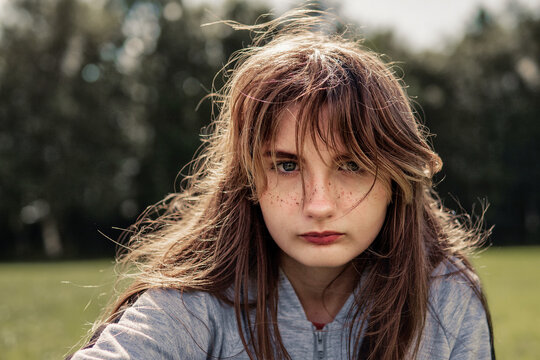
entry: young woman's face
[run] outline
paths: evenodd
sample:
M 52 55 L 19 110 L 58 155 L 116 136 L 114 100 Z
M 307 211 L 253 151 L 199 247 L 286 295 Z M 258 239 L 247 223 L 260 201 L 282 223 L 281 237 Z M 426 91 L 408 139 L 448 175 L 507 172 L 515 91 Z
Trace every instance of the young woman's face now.
M 388 186 L 350 160 L 348 154 L 329 150 L 324 144 L 312 142 L 308 135 L 304 142 L 303 157 L 299 158 L 296 152 L 295 125 L 295 112 L 286 110 L 280 123 L 275 144 L 276 166 L 271 155 L 269 146 L 264 159 L 267 179 L 267 188 L 260 194 L 259 201 L 265 223 L 273 239 L 281 250 L 282 266 L 289 264 L 297 266 L 325 268 L 330 267 L 334 268 L 343 267 L 360 254 L 373 242 L 382 227 L 390 197 Z M 302 168 L 303 180 L 300 172 Z

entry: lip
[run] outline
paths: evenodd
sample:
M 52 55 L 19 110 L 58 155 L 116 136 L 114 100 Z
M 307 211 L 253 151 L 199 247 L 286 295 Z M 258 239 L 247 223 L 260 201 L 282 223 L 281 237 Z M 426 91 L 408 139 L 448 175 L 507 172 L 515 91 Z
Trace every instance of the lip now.
M 334 231 L 326 231 L 322 232 L 309 232 L 301 234 L 300 236 L 310 243 L 318 245 L 328 245 L 334 242 L 344 234 Z

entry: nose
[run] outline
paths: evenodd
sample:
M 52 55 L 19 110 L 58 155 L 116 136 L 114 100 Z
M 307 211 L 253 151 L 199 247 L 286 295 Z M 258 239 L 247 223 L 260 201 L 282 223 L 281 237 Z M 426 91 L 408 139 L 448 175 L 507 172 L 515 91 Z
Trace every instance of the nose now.
M 324 177 L 320 177 L 317 179 L 305 179 L 305 189 L 303 209 L 305 215 L 311 218 L 318 219 L 327 219 L 333 217 L 336 211 L 336 200 L 332 185 L 330 181 Z

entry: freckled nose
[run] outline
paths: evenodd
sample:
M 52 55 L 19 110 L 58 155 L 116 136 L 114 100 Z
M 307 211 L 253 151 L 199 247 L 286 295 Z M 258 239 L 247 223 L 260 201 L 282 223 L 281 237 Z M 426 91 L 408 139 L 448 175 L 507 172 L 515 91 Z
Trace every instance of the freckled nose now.
M 329 218 L 335 215 L 336 208 L 336 200 L 333 192 L 331 183 L 327 181 L 318 181 L 320 182 L 306 183 L 306 193 L 304 197 L 304 203 L 303 210 L 306 216 L 319 219 Z

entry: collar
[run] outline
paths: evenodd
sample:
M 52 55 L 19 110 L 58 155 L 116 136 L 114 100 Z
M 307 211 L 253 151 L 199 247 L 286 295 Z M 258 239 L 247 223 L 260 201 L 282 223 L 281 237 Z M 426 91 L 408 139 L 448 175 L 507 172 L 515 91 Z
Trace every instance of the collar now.
M 280 269 L 278 284 L 278 322 L 282 324 L 293 325 L 298 328 L 309 330 L 316 330 L 315 326 L 308 320 L 298 297 L 292 285 L 284 272 Z M 324 330 L 332 331 L 337 330 L 341 331 L 347 318 L 349 312 L 354 303 L 354 295 L 352 292 L 332 322 L 325 325 Z

